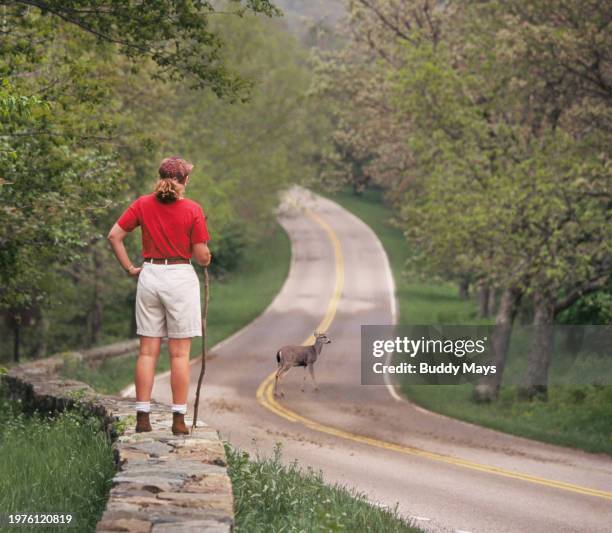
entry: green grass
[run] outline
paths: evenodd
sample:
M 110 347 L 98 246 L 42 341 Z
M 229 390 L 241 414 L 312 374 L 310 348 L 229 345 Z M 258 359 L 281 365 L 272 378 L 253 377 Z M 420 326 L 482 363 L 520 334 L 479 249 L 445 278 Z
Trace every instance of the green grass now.
M 246 452 L 241 452 L 226 444 L 230 475 L 235 499 L 235 509 L 236 531 L 248 533 L 289 532 L 328 532 L 335 531 L 358 532 L 419 532 L 398 516 L 395 510 L 382 509 L 371 504 L 359 492 L 337 485 L 325 485 L 321 474 L 310 469 L 302 471 L 295 462 L 284 466 L 277 447 L 273 458 L 251 460 Z
M 545 442 L 582 449 L 586 451 L 612 454 L 612 387 L 578 386 L 560 386 L 550 387 L 548 401 L 537 400 L 529 402 L 518 399 L 516 387 L 502 387 L 498 401 L 484 405 L 474 403 L 471 399 L 472 387 L 468 385 L 459 386 L 404 386 L 403 391 L 411 400 L 430 410 L 497 430 Z
M 555 444 L 573 447 L 592 452 L 612 453 L 612 388 L 591 385 L 571 386 L 550 386 L 548 401 L 537 400 L 529 402 L 519 400 L 515 386 L 502 386 L 499 400 L 490 404 L 477 404 L 471 400 L 472 387 L 468 385 L 455 386 L 403 385 L 402 392 L 411 400 L 428 409 L 453 417 L 509 433 Z M 410 248 L 401 231 L 389 222 L 392 216 L 391 210 L 383 204 L 380 191 L 368 190 L 360 197 L 345 191 L 327 195 L 367 223 L 379 237 L 388 255 L 396 282 L 400 316 L 399 322 L 403 324 L 459 324 L 466 325 L 482 323 L 477 317 L 474 302 L 459 299 L 456 285 L 431 281 L 412 279 L 403 275 L 403 267 L 410 254 Z M 514 367 L 517 361 L 509 360 L 506 375 L 513 378 L 520 374 L 520 369 Z
M 115 468 L 113 455 L 109 441 L 101 430 L 98 419 L 84 416 L 74 411 L 67 411 L 52 419 L 36 415 L 28 416 L 23 412 L 19 403 L 8 400 L 0 382 L 0 488 L 0 513 L 69 513 L 73 515 L 73 531 L 93 531 L 104 509 Z M 28 531 L 62 531 L 67 529 L 37 526 Z
M 288 273 L 291 251 L 288 237 L 280 226 L 276 226 L 273 234 L 248 249 L 242 267 L 228 275 L 226 280 L 210 279 L 210 299 L 208 317 L 207 347 L 211 347 L 255 319 L 269 304 L 281 288 Z M 133 382 L 133 375 L 135 356 L 132 356 L 110 359 L 95 368 L 83 363 L 69 363 L 63 370 L 62 374 L 67 377 L 88 383 L 99 392 L 114 395 Z M 158 364 L 157 371 L 162 372 L 169 369 L 169 360 L 166 348 L 163 347 Z M 201 352 L 201 338 L 195 338 L 192 344 L 191 357 L 199 356 Z

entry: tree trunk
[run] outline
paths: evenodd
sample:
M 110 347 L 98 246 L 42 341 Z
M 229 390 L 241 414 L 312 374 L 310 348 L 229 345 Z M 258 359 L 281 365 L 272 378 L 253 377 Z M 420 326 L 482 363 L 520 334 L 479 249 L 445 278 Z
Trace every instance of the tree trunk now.
M 460 299 L 465 300 L 469 298 L 469 287 L 470 283 L 469 278 L 466 276 L 460 280 L 459 285 L 459 295 Z
M 14 353 L 13 351 L 14 360 L 17 364 L 20 360 L 21 342 L 21 324 L 19 319 L 17 318 L 14 323 L 13 331 L 14 333 Z
M 94 278 L 94 284 L 93 299 L 89 314 L 89 332 L 88 345 L 95 345 L 98 341 L 102 323 L 103 308 L 102 295 L 102 288 L 101 284 L 103 263 L 102 262 L 102 258 L 98 250 L 94 247 L 93 254 Z
M 475 388 L 474 393 L 474 399 L 479 402 L 489 402 L 497 399 L 499 393 L 513 326 L 522 295 L 522 291 L 517 288 L 508 288 L 502 294 L 498 311 L 496 317 L 496 322 L 492 334 L 491 341 L 492 355 L 488 363 L 496 366 L 496 372 L 482 378 Z
M 489 295 L 487 308 L 489 315 L 492 315 L 496 313 L 496 292 L 494 287 L 489 287 Z
M 35 306 L 32 310 L 32 318 L 29 324 L 35 327 L 32 335 L 34 339 L 34 342 L 29 352 L 29 356 L 32 358 L 41 358 L 45 357 L 47 351 L 48 335 L 50 327 L 49 321 L 45 314 L 44 310 L 39 306 Z
M 483 282 L 479 282 L 477 286 L 477 291 L 476 295 L 477 297 L 477 301 L 478 317 L 485 318 L 489 316 L 489 310 L 488 306 L 489 302 L 489 287 Z
M 534 304 L 533 337 L 528 359 L 528 366 L 524 378 L 524 384 L 520 391 L 520 397 L 529 400 L 539 397 L 545 400 L 547 396 L 548 372 L 553 352 L 553 326 L 555 310 L 554 301 L 541 292 L 534 292 Z

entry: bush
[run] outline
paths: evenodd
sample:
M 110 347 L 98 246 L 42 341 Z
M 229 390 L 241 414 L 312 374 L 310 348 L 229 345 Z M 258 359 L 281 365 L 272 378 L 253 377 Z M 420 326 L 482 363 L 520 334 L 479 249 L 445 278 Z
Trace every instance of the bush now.
M 238 222 L 228 224 L 219 230 L 219 237 L 215 239 L 214 248 L 214 258 L 210 266 L 210 270 L 213 275 L 217 277 L 231 271 L 236 269 L 240 264 L 245 252 L 247 245 L 246 230 L 244 223 Z

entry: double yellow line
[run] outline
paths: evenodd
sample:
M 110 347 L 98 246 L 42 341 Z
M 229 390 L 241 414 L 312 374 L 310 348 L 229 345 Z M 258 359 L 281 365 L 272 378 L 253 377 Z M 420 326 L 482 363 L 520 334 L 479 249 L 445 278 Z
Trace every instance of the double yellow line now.
M 259 386 L 256 395 L 258 401 L 262 406 L 281 417 L 291 422 L 300 424 L 312 430 L 344 439 L 408 455 L 420 457 L 469 469 L 581 494 L 612 500 L 612 492 L 599 490 L 504 469 L 412 447 L 389 442 L 357 434 L 320 423 L 305 417 L 281 405 L 274 397 L 273 393 L 275 372 L 271 372 Z M 306 214 L 318 224 L 327 234 L 333 247 L 335 256 L 335 285 L 326 313 L 316 330 L 324 332 L 328 330 L 335 316 L 344 285 L 344 260 L 339 239 L 330 225 L 317 214 L 310 210 L 305 209 Z M 311 334 L 301 345 L 305 345 L 314 343 L 314 338 Z

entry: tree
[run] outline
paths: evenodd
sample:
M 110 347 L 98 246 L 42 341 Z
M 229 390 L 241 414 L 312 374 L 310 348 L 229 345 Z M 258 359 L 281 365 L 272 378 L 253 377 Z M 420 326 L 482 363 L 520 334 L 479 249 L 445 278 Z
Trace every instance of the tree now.
M 538 192 L 534 199 L 532 218 L 537 233 L 546 237 L 545 246 L 531 252 L 537 257 L 531 276 L 534 310 L 534 338 L 524 382 L 523 393 L 525 397 L 546 396 L 548 370 L 552 355 L 552 326 L 555 316 L 589 293 L 602 289 L 609 282 L 612 269 L 611 189 L 609 148 L 612 119 L 612 38 L 609 28 L 612 18 L 605 3 L 564 0 L 553 3 L 537 1 L 531 2 L 517 0 L 497 5 L 496 13 L 507 23 L 498 34 L 498 53 L 518 75 L 526 95 L 539 104 L 529 123 L 540 141 L 529 163 Z
M 14 37 L 12 53 L 0 54 L 0 65 L 16 79 L 20 92 L 11 89 L 12 100 L 6 106 L 18 105 L 22 94 L 35 94 L 44 107 L 30 117 L 3 123 L 2 139 L 18 156 L 1 168 L 19 182 L 19 190 L 43 201 L 47 193 L 61 197 L 62 185 L 74 193 L 48 216 L 16 208 L 21 225 L 35 231 L 33 224 L 48 226 L 49 236 L 34 243 L 14 237 L 14 248 L 31 255 L 31 266 L 26 272 L 24 256 L 17 256 L 0 269 L 15 293 L 0 292 L 11 331 L 16 331 L 14 318 L 22 317 L 20 333 L 22 353 L 43 354 L 44 343 L 53 351 L 129 336 L 135 284 L 121 273 L 104 242 L 104 235 L 130 200 L 153 189 L 160 157 L 178 153 L 197 164 L 187 195 L 203 204 L 212 232 L 216 275 L 226 275 L 240 264 L 245 247 L 268 235 L 277 201 L 277 192 L 291 181 L 308 180 L 312 174 L 310 158 L 317 154 L 326 119 L 306 95 L 312 78 L 308 55 L 277 21 L 251 14 L 214 16 L 207 27 L 225 46 L 218 51 L 218 60 L 235 76 L 250 82 L 249 98 L 218 98 L 215 93 L 182 82 L 158 79 L 159 65 L 149 57 L 134 58 L 119 54 L 119 46 L 80 30 L 54 16 L 41 16 L 33 9 L 22 19 Z M 86 181 L 76 168 L 72 184 L 59 170 L 76 166 L 75 153 L 100 157 L 109 167 L 89 167 Z M 0 208 L 8 241 L 18 219 Z M 140 254 L 138 239 L 129 239 L 130 254 L 135 258 Z M 21 50 L 17 36 L 23 42 L 36 35 L 36 46 Z M 21 297 L 27 313 L 10 302 Z M 65 223 L 72 234 L 62 233 L 52 233 Z M 47 147 L 61 146 L 63 160 Z M 40 146 L 36 152 L 25 147 Z M 31 159 L 21 156 L 29 150 Z M 20 163 L 18 170 L 8 166 Z
M 238 18 L 250 13 L 279 14 L 267 0 L 228 2 L 223 9 L 211 2 L 156 1 L 145 8 L 135 2 L 61 2 L 40 0 L 1 2 L 3 31 L 0 35 L 0 75 L 4 81 L 0 93 L 0 170 L 2 193 L 0 200 L 0 309 L 8 318 L 16 338 L 14 354 L 19 357 L 20 331 L 26 316 L 42 316 L 41 307 L 49 307 L 51 294 L 60 297 L 54 290 L 64 270 L 99 254 L 97 245 L 106 229 L 111 203 L 132 184 L 141 183 L 150 170 L 151 149 L 169 138 L 141 130 L 143 123 L 135 123 L 129 109 L 138 106 L 123 85 L 128 79 L 137 80 L 149 98 L 154 94 L 153 87 L 163 94 L 162 81 L 173 83 L 180 81 L 199 89 L 206 88 L 230 101 L 245 100 L 253 81 L 236 75 L 222 60 L 222 42 L 214 26 L 214 18 Z M 102 290 L 94 290 L 90 310 L 91 341 L 97 340 Z M 118 162 L 130 154 L 129 163 L 120 169 Z M 148 146 L 149 154 L 140 149 Z
M 316 67 L 318 78 L 314 93 L 315 97 L 330 102 L 328 112 L 332 115 L 335 128 L 328 148 L 322 155 L 320 178 L 327 183 L 349 183 L 357 193 L 370 183 L 384 187 L 396 201 L 417 171 L 414 160 L 403 144 L 410 128 L 410 122 L 395 112 L 394 91 L 389 74 L 405 65 L 404 47 L 409 43 L 425 41 L 437 43 L 442 31 L 442 21 L 435 2 L 430 0 L 403 1 L 352 0 L 347 2 L 348 24 L 340 31 L 346 42 L 343 49 L 320 53 Z
M 218 96 L 237 96 L 250 86 L 250 82 L 230 72 L 220 58 L 222 42 L 217 33 L 211 30 L 211 17 L 231 15 L 242 16 L 250 12 L 273 16 L 280 15 L 280 11 L 268 0 L 237 0 L 226 2 L 220 10 L 213 1 L 185 2 L 170 0 L 159 0 L 149 1 L 143 10 L 143 4 L 129 0 L 109 1 L 87 0 L 70 1 L 56 0 L 8 0 L 0 2 L 3 7 L 4 24 L 24 28 L 30 25 L 32 17 L 54 17 L 66 23 L 75 31 L 84 32 L 95 37 L 98 42 L 114 44 L 120 53 L 138 62 L 147 57 L 156 63 L 155 77 L 168 80 L 182 80 L 186 78 L 192 87 L 209 88 Z
M 426 165 L 428 155 L 437 160 L 424 180 L 428 204 L 414 212 L 409 222 L 428 240 L 427 256 L 451 259 L 453 245 L 468 255 L 468 264 L 463 266 L 485 281 L 505 289 L 496 323 L 510 324 L 522 294 L 533 294 L 535 333 L 525 383 L 527 397 L 545 391 L 552 346 L 550 333 L 555 314 L 574 298 L 602 287 L 609 280 L 611 251 L 609 159 L 605 152 L 610 140 L 606 128 L 594 128 L 590 118 L 593 107 L 601 110 L 608 96 L 587 86 L 592 80 L 559 76 L 556 59 L 546 69 L 546 54 L 534 58 L 536 47 L 519 42 L 524 26 L 503 15 L 507 4 L 488 3 L 465 12 L 467 35 L 478 35 L 480 47 L 472 49 L 469 38 L 451 47 L 440 46 L 426 53 L 424 62 L 411 61 L 412 70 L 401 80 L 430 112 L 422 111 L 416 100 L 409 110 L 411 118 L 424 113 L 429 120 L 421 123 L 411 148 L 429 147 L 430 153 L 422 152 L 419 161 Z M 588 49 L 593 66 L 604 60 L 606 43 L 591 47 L 592 30 L 588 22 L 603 19 L 592 11 L 582 12 L 578 3 L 564 2 L 563 7 L 577 17 L 570 27 L 577 50 Z M 533 30 L 538 36 L 563 35 L 565 19 L 559 25 L 556 11 L 542 4 L 538 5 L 550 26 Z M 500 372 L 477 387 L 477 396 L 483 399 L 495 398 L 501 381 Z M 498 371 L 506 354 L 496 352 Z M 527 1 L 526 11 L 532 16 L 535 8 Z M 503 326 L 498 335 L 507 336 L 508 328 Z M 456 195 L 451 208 L 449 192 Z M 537 74 L 526 64 L 537 65 Z M 605 112 L 599 123 L 608 123 Z M 525 51 L 526 58 L 513 48 Z M 509 5 L 514 10 L 519 1 Z M 582 35 L 576 27 L 586 29 Z
M 417 250 L 412 267 L 455 280 L 469 279 L 484 288 L 494 287 L 501 291 L 493 340 L 498 373 L 483 380 L 476 389 L 477 399 L 493 400 L 499 391 L 512 325 L 521 301 L 534 303 L 536 323 L 551 324 L 557 309 L 606 284 L 610 271 L 610 104 L 610 18 L 605 3 L 561 0 L 555 3 L 536 1 L 445 3 L 356 0 L 350 2 L 352 39 L 347 54 L 364 45 L 370 54 L 352 54 L 351 72 L 374 72 L 382 83 L 375 89 L 355 90 L 354 105 L 341 111 L 336 134 L 359 142 L 361 153 L 375 154 L 366 167 L 374 182 L 386 185 L 406 230 L 406 235 Z M 536 335 L 525 386 L 545 382 L 550 354 L 549 343 Z M 388 152 L 407 163 L 404 167 L 388 165 L 393 176 L 385 180 L 381 164 L 389 161 Z M 347 68 L 332 64 L 327 80 L 341 80 Z

